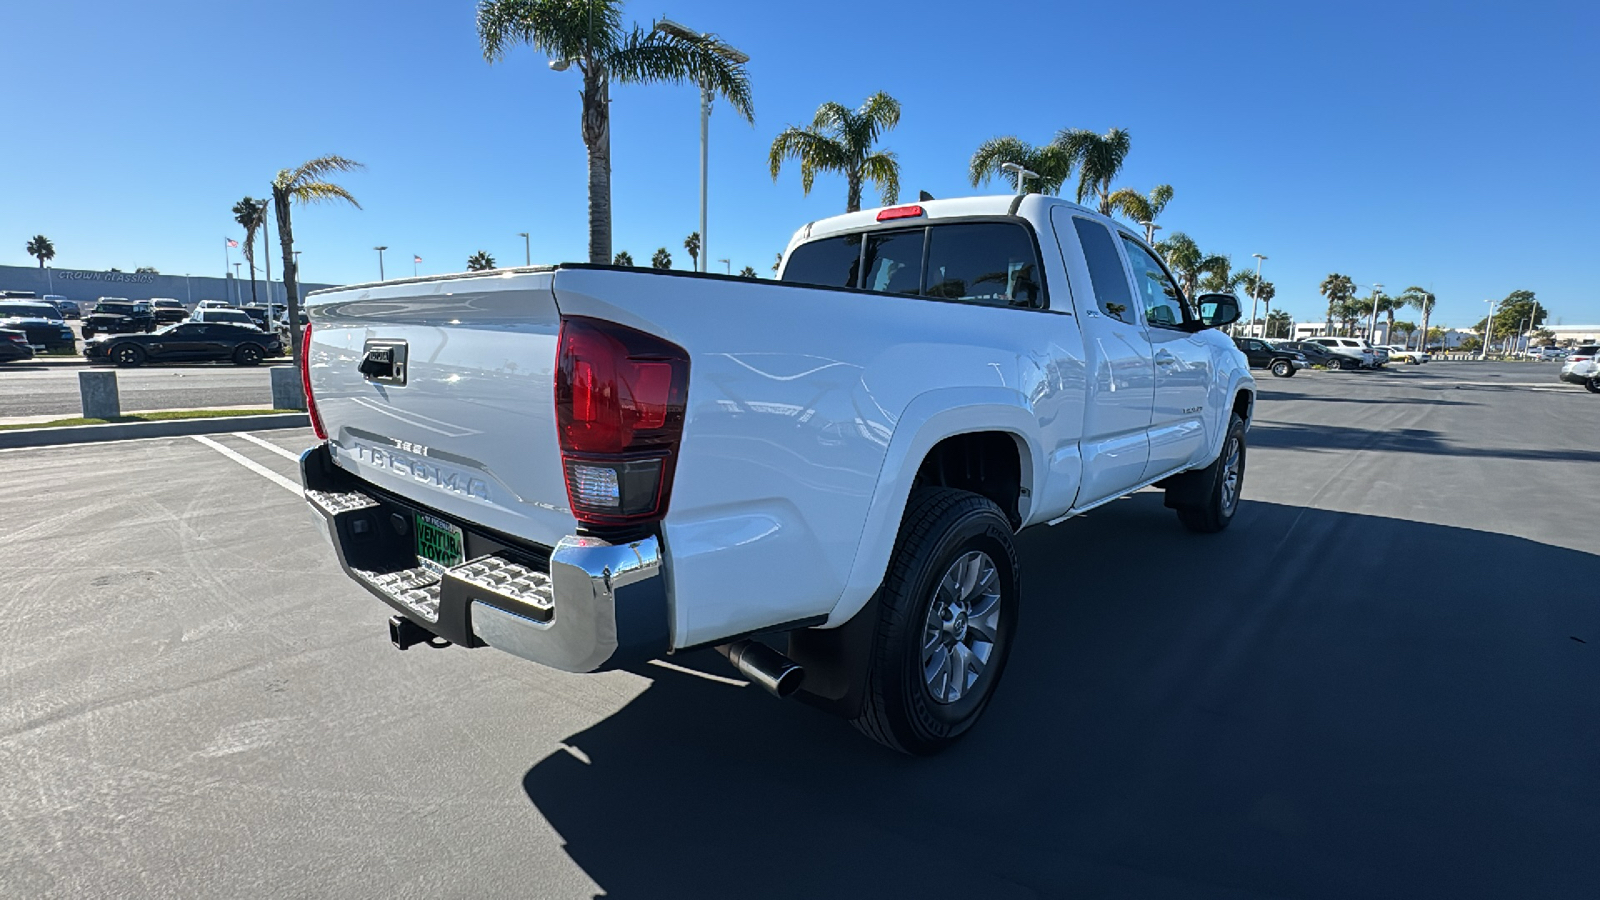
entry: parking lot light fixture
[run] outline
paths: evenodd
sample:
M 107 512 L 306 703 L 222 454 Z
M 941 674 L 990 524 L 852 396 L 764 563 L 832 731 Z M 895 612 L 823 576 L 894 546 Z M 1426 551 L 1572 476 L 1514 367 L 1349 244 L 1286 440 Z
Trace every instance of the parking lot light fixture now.
M 386 280 L 384 274 L 383 252 L 388 249 L 386 245 L 380 245 L 373 248 L 378 254 L 378 258 L 380 269 L 380 282 Z
M 1002 171 L 1013 174 L 1016 182 L 1016 194 L 1021 195 L 1026 193 L 1026 179 L 1031 178 L 1038 179 L 1038 173 L 1028 170 L 1018 163 L 1006 162 L 1000 165 Z
M 709 253 L 707 217 L 708 147 L 708 127 L 714 94 L 712 85 L 703 80 L 701 84 L 700 137 L 700 251 L 695 260 L 698 271 L 706 272 Z M 714 34 L 697 32 L 685 26 L 667 19 L 660 19 L 653 25 L 652 32 L 665 34 L 700 45 L 703 50 L 713 53 L 739 65 L 749 62 L 749 56 L 727 44 Z
M 1147 220 L 1137 223 L 1146 229 L 1147 243 L 1154 248 L 1155 240 L 1155 231 L 1164 227 L 1156 224 L 1152 221 Z
M 525 266 L 531 266 L 531 246 L 529 233 L 525 232 L 522 232 L 517 234 L 525 239 Z
M 1257 260 L 1256 276 L 1252 290 L 1252 314 L 1250 324 L 1250 332 L 1252 336 L 1261 336 L 1266 333 L 1263 325 L 1262 335 L 1255 335 L 1257 315 L 1259 308 L 1259 294 L 1260 276 L 1262 264 L 1267 257 L 1262 254 L 1256 253 L 1252 254 Z

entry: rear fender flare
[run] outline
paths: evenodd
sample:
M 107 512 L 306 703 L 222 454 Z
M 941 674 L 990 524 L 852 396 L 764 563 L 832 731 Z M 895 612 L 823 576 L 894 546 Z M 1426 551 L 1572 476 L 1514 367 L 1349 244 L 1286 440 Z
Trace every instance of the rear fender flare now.
M 845 588 L 823 628 L 842 625 L 864 607 L 882 583 L 918 469 L 930 450 L 947 437 L 965 433 L 996 431 L 1010 433 L 1016 441 L 1019 453 L 1023 494 L 1019 501 L 1019 512 L 1024 523 L 1029 519 L 1030 499 L 1037 496 L 1045 458 L 1032 444 L 1038 428 L 1038 419 L 1021 392 L 1001 387 L 952 387 L 926 392 L 914 398 L 900 415 L 888 447 Z

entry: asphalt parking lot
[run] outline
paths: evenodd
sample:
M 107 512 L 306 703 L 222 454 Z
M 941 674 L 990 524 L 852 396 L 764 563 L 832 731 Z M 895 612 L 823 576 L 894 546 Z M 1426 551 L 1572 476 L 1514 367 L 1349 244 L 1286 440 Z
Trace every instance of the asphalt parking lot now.
M 1263 377 L 1239 520 L 1221 536 L 1191 536 L 1149 491 L 1019 539 L 1025 575 L 1022 631 L 998 698 L 978 730 L 947 755 L 920 761 L 887 753 L 842 723 L 742 684 L 718 657 L 701 653 L 598 677 L 559 674 L 490 650 L 391 649 L 384 607 L 345 579 L 294 487 L 294 455 L 313 441 L 305 430 L 0 452 L 0 514 L 8 582 L 0 609 L 0 896 L 589 897 L 1595 897 L 1600 875 L 1600 397 L 1557 383 L 1552 365 L 1433 364 L 1384 372 Z

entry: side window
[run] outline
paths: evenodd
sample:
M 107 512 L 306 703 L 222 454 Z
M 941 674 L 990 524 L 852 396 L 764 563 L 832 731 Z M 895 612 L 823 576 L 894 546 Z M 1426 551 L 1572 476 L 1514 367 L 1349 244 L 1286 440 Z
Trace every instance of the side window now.
M 786 283 L 795 283 L 829 287 L 857 288 L 860 263 L 861 235 L 846 235 L 799 245 L 791 252 L 784 269 L 782 280 Z
M 864 265 L 865 276 L 860 286 L 865 289 L 890 293 L 914 295 L 920 293 L 924 238 L 924 230 L 920 228 L 914 231 L 879 233 L 870 234 L 866 245 Z
M 1072 221 L 1087 262 L 1094 292 L 1101 311 L 1110 317 L 1132 324 L 1137 324 L 1131 307 L 1132 301 L 1128 280 L 1109 231 L 1105 226 L 1086 219 L 1074 217 Z
M 1181 292 L 1155 258 L 1143 246 L 1123 235 L 1123 241 L 1133 273 L 1136 294 L 1146 313 L 1146 323 L 1155 326 L 1175 328 L 1185 325 L 1186 317 Z M 1252 342 L 1251 350 L 1265 349 L 1257 342 Z
M 1011 223 L 988 222 L 931 226 L 930 231 L 925 295 L 986 305 L 1042 308 L 1044 304 L 1034 244 L 1026 228 Z

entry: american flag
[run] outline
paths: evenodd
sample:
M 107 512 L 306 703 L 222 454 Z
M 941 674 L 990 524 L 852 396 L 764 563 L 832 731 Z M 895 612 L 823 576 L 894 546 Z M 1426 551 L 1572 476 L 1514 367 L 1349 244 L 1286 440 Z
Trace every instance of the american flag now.
M 236 240 L 229 238 L 225 240 L 227 240 L 227 245 L 231 248 L 236 248 L 240 245 Z
M 418 255 L 414 255 L 414 263 L 419 264 L 424 260 Z

